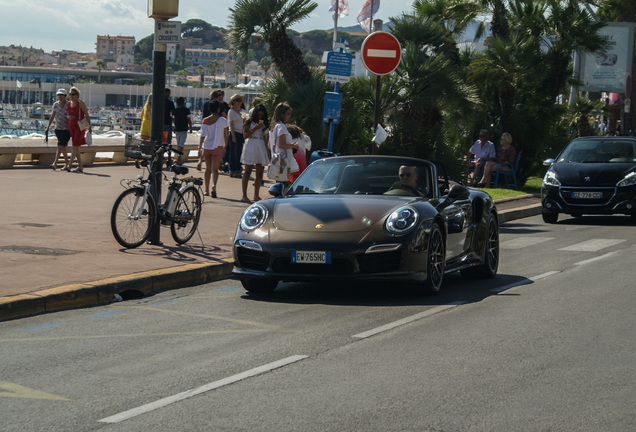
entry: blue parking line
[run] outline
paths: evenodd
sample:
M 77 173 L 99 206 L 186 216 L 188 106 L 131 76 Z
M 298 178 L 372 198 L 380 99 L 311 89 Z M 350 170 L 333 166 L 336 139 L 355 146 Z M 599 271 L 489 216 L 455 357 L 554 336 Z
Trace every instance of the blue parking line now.
M 97 314 L 88 316 L 89 317 L 102 317 L 117 314 L 123 312 L 123 310 L 113 310 L 115 311 L 110 311 Z
M 50 323 L 52 324 L 47 324 L 18 330 L 19 331 L 30 331 L 42 329 L 59 326 L 67 324 L 65 323 Z
M 166 301 L 153 304 L 156 306 L 157 305 L 161 305 L 168 304 L 180 301 L 181 300 L 170 300 Z
M 223 292 L 230 291 L 242 288 L 240 287 L 229 287 L 231 288 L 220 289 L 216 291 L 219 292 Z

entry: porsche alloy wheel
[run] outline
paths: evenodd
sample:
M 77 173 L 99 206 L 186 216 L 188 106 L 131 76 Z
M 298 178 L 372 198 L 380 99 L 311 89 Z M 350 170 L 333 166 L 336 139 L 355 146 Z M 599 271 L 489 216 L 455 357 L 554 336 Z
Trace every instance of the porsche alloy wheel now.
M 445 268 L 445 242 L 441 231 L 437 223 L 433 223 L 429 239 L 429 244 L 426 262 L 427 279 L 423 284 L 423 290 L 426 295 L 434 295 L 438 293 L 442 285 Z
M 485 243 L 485 248 L 483 262 L 481 265 L 461 270 L 461 276 L 466 277 L 487 279 L 496 277 L 498 269 L 500 251 L 499 248 L 499 233 L 498 224 L 495 216 L 491 214 L 488 221 Z

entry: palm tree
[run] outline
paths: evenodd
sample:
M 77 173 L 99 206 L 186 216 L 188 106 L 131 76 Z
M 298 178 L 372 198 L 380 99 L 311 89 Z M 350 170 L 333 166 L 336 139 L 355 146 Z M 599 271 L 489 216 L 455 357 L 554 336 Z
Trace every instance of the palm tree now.
M 172 73 L 173 75 L 173 68 L 171 67 L 167 67 L 166 70 L 166 74 L 168 78 L 168 87 L 172 86 L 171 85 L 171 78 L 170 80 Z
M 216 72 L 220 65 L 218 61 L 214 60 L 216 61 L 209 61 L 207 64 L 208 69 L 213 76 L 213 83 L 216 84 Z
M 265 56 L 260 60 L 259 64 L 262 69 L 263 69 L 265 77 L 266 76 L 267 76 L 269 70 L 271 69 L 272 65 L 272 58 L 267 56 Z
M 421 6 L 415 8 L 415 14 L 391 19 L 393 23 L 393 33 L 402 45 L 404 53 L 396 73 L 389 76 L 390 81 L 386 87 L 390 90 L 383 96 L 385 111 L 390 112 L 389 122 L 393 127 L 393 135 L 388 142 L 388 151 L 433 159 L 456 160 L 453 150 L 446 145 L 443 138 L 445 131 L 451 128 L 457 129 L 461 127 L 462 119 L 470 118 L 476 106 L 476 88 L 464 84 L 461 74 L 459 57 L 457 47 L 447 26 L 447 17 L 435 13 L 429 14 L 429 10 Z M 438 6 L 443 2 L 437 2 Z
M 107 66 L 104 60 L 99 59 L 96 63 L 97 68 L 98 66 L 98 83 L 102 82 L 101 81 L 101 70 L 103 69 L 107 69 Z
M 255 42 L 261 45 L 267 43 L 274 62 L 284 77 L 290 84 L 301 83 L 307 83 L 313 79 L 308 66 L 304 61 L 302 52 L 294 43 L 287 33 L 287 29 L 296 23 L 308 17 L 318 4 L 310 0 L 237 0 L 235 7 L 230 9 L 231 14 L 228 39 L 232 48 L 235 52 L 246 54 L 251 44 Z M 254 34 L 259 34 L 260 38 L 253 40 Z
M 576 98 L 568 108 L 568 112 L 565 118 L 568 123 L 568 126 L 576 126 L 578 138 L 579 137 L 594 135 L 593 131 L 594 117 L 600 114 L 608 114 L 602 102 L 596 102 L 586 99 L 580 98 Z
M 196 69 L 197 74 L 200 76 L 200 81 L 203 85 L 204 81 L 204 77 L 205 69 L 202 65 L 198 65 Z

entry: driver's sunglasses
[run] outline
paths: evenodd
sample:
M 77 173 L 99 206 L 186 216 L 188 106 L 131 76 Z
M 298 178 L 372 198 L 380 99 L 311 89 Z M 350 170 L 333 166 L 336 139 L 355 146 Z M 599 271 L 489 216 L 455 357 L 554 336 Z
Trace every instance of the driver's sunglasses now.
M 411 173 L 410 172 L 404 172 L 406 173 L 401 173 L 400 172 L 399 177 L 410 177 L 411 175 Z

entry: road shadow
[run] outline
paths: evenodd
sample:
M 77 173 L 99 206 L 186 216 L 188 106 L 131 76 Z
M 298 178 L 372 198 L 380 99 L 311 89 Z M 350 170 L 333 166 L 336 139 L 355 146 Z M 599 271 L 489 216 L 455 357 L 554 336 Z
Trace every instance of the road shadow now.
M 183 264 L 198 262 L 202 260 L 221 260 L 228 256 L 229 249 L 216 246 L 189 244 L 187 245 L 178 245 L 174 246 L 160 245 L 149 247 L 143 247 L 132 249 L 121 248 L 119 251 L 132 256 L 148 256 L 161 258 Z
M 636 217 L 633 218 L 626 215 L 588 215 L 577 217 L 572 217 L 565 215 L 559 215 L 560 220 L 555 225 L 588 226 L 605 226 L 628 227 L 636 225 Z
M 267 294 L 246 293 L 241 297 L 247 300 L 263 302 L 314 305 L 319 304 L 337 306 L 389 307 L 394 306 L 432 306 L 448 304 L 452 302 L 471 303 L 479 302 L 488 297 L 499 294 L 513 286 L 532 284 L 531 280 L 521 276 L 504 274 L 497 275 L 494 279 L 480 280 L 464 278 L 457 273 L 446 275 L 440 292 L 434 296 L 428 296 L 423 294 L 415 288 L 406 284 L 397 284 L 392 282 L 378 283 L 335 283 L 331 282 L 317 283 L 280 283 L 274 292 Z

